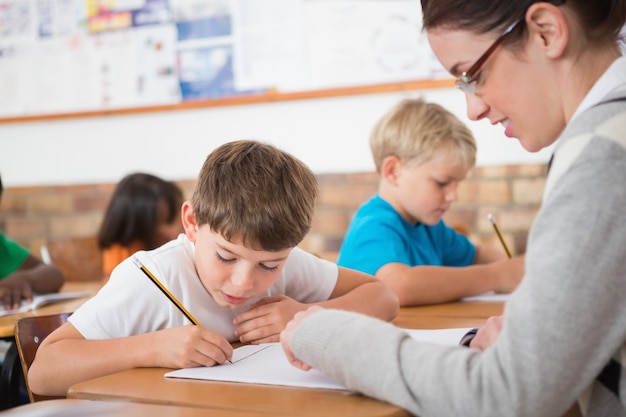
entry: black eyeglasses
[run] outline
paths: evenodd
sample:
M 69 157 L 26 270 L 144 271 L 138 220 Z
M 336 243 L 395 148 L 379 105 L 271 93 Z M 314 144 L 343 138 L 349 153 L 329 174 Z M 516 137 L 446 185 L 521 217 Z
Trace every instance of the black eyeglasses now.
M 497 48 L 506 38 L 521 21 L 525 20 L 522 18 L 507 27 L 504 31 L 495 41 L 478 59 L 468 70 L 462 73 L 460 77 L 457 78 L 456 82 L 456 86 L 461 90 L 468 93 L 475 94 L 475 87 L 471 84 L 476 81 L 475 77 L 487 60 Z

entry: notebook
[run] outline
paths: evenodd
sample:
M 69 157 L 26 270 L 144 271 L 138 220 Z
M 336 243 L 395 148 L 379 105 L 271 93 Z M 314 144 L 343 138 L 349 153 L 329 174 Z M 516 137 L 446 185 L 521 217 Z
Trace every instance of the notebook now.
M 60 292 L 58 293 L 34 294 L 32 302 L 28 303 L 23 299 L 21 305 L 18 309 L 5 310 L 2 302 L 0 300 L 0 317 L 12 314 L 21 313 L 36 309 L 42 306 L 58 302 L 80 298 L 88 296 L 88 293 L 84 292 Z
M 222 381 L 315 388 L 338 390 L 345 390 L 345 387 L 317 369 L 303 371 L 291 365 L 288 361 L 280 343 L 265 343 L 258 345 L 245 345 L 234 350 L 232 359 L 232 363 L 211 367 L 204 367 L 186 368 L 166 373 L 164 377 Z M 462 336 L 470 329 L 466 328 L 427 330 L 405 329 L 411 337 L 417 340 L 444 345 L 457 346 Z

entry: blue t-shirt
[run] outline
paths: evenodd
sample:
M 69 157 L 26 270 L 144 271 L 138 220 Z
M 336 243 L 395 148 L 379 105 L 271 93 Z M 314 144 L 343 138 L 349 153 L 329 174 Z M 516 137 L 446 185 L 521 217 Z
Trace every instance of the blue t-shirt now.
M 467 266 L 472 264 L 475 253 L 475 247 L 468 238 L 449 227 L 441 219 L 437 225 L 431 226 L 422 224 L 414 225 L 408 222 L 386 201 L 376 195 L 361 206 L 353 218 L 344 238 L 337 263 L 341 266 L 365 272 L 373 275 L 384 265 L 391 263 L 402 263 L 412 267 L 422 265 L 445 266 Z

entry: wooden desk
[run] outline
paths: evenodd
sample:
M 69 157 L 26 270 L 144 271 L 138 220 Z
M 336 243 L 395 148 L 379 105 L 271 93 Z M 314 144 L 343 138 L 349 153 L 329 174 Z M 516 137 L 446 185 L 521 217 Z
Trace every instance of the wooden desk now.
M 159 405 L 125 402 L 108 402 L 70 399 L 62 399 L 58 400 L 42 401 L 16 407 L 1 413 L 1 417 L 30 417 L 53 416 L 93 416 L 138 417 L 156 417 L 166 416 L 187 417 L 270 417 L 269 414 L 251 412 L 220 410 L 213 410 L 172 405 Z
M 138 368 L 80 383 L 70 387 L 67 398 L 102 401 L 110 401 L 148 405 L 152 405 L 158 409 L 153 415 L 168 415 L 168 407 L 172 407 L 176 410 L 200 410 L 203 416 L 243 417 L 272 416 L 316 416 L 323 415 L 328 417 L 373 416 L 409 417 L 409 413 L 398 407 L 365 396 L 339 391 L 211 381 L 200 380 L 168 379 L 163 375 L 171 369 L 155 368 Z M 479 327 L 487 317 L 455 317 L 451 315 L 457 311 L 454 305 L 449 308 L 442 308 L 442 315 L 432 316 L 417 313 L 412 309 L 401 309 L 401 313 L 392 323 L 404 328 L 427 329 L 467 327 Z M 564 417 L 581 417 L 575 404 Z M 195 417 L 196 414 L 177 414 L 175 415 Z
M 232 412 L 255 412 L 275 416 L 334 416 L 351 417 L 382 416 L 409 417 L 408 413 L 399 407 L 367 397 L 342 391 L 265 385 L 198 380 L 172 379 L 162 376 L 171 369 L 157 368 L 137 368 L 73 385 L 68 392 L 68 398 L 115 401 L 127 401 L 166 405 L 174 405 Z
M 22 313 L 9 315 L 0 317 L 0 338 L 12 338 L 14 335 L 14 330 L 15 324 L 20 318 L 29 316 L 44 315 L 75 311 L 81 305 L 98 291 L 103 283 L 95 282 L 67 282 L 62 287 L 61 292 L 87 292 L 88 296 L 81 298 L 49 304 L 37 309 Z
M 19 387 L 23 380 L 23 375 L 20 361 L 14 339 L 15 323 L 22 317 L 53 314 L 67 312 L 73 312 L 88 299 L 96 293 L 103 284 L 99 282 L 66 282 L 60 291 L 69 292 L 86 292 L 88 295 L 86 297 L 50 304 L 37 309 L 23 313 L 9 315 L 0 317 L 0 338 L 11 341 L 12 343 L 7 352 L 4 362 L 0 368 L 0 410 L 2 410 L 19 405 Z
M 478 327 L 482 326 L 485 322 L 485 318 L 469 317 L 433 316 L 414 314 L 403 314 L 402 310 L 400 314 L 391 322 L 395 325 L 402 328 L 413 329 L 432 329 L 455 328 Z
M 157 404 L 170 404 L 242 412 L 261 412 L 269 415 L 302 416 L 405 416 L 409 415 L 406 411 L 398 407 L 363 396 L 341 391 L 276 386 L 199 380 L 169 379 L 163 376 L 170 369 L 154 368 L 141 368 L 122 372 L 76 384 L 69 389 L 67 398 L 114 401 L 128 401 Z M 485 319 L 476 317 L 463 318 L 447 316 L 430 316 L 418 314 L 400 314 L 392 323 L 398 326 L 408 328 L 435 329 L 439 328 L 476 327 L 482 325 Z
M 460 318 L 480 318 L 485 319 L 492 316 L 502 315 L 504 308 L 504 303 L 500 302 L 471 301 L 467 302 L 453 302 L 447 303 L 413 307 L 401 307 L 399 315 L 404 316 L 420 315 L 431 316 L 453 317 Z

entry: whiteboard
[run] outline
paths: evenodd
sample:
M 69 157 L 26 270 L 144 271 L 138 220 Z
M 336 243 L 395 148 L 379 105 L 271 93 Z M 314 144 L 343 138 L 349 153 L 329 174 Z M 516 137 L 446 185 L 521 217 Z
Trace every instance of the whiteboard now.
M 418 0 L 56 0 L 2 0 L 0 11 L 0 119 L 35 115 L 66 114 L 177 105 L 183 103 L 200 103 L 237 97 L 275 98 L 277 94 L 408 82 L 416 80 L 438 80 L 448 78 L 431 52 L 420 26 L 421 14 Z

